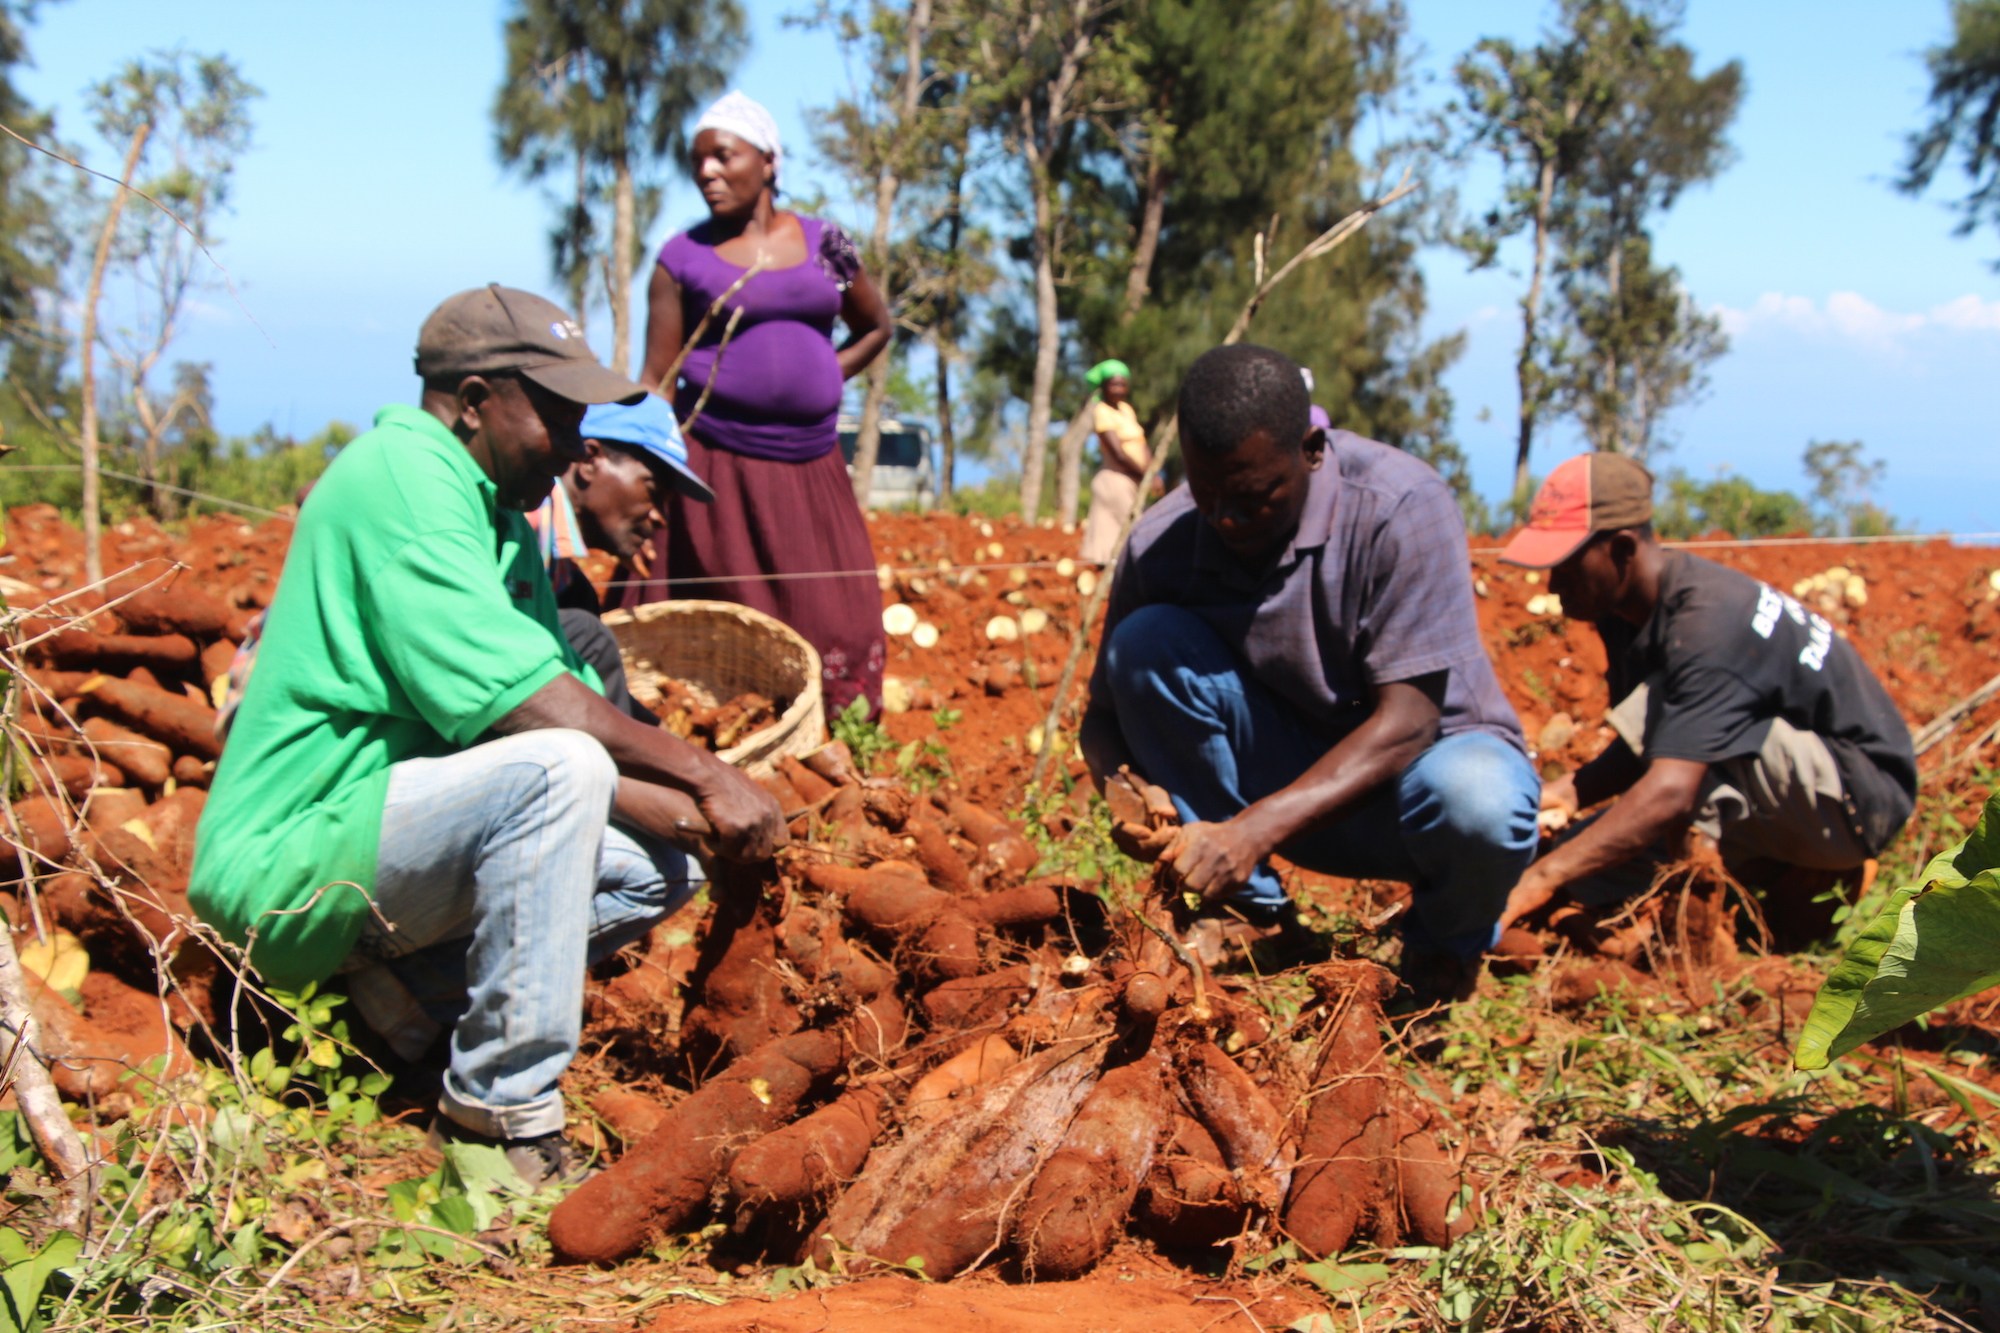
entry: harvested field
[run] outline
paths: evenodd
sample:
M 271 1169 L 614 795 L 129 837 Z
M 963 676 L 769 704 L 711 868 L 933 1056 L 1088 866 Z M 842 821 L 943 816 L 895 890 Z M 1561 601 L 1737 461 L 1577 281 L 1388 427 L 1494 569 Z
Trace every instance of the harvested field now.
M 229 1005 L 229 974 L 186 922 L 186 872 L 212 746 L 212 680 L 276 585 L 287 527 L 200 520 L 180 539 L 136 523 L 112 534 L 106 566 L 187 564 L 169 583 L 26 648 L 22 734 L 45 755 L 52 789 L 14 802 L 14 842 L 46 921 L 88 954 L 87 983 L 72 997 L 53 979 L 38 998 L 51 1041 L 68 1044 L 59 1082 L 104 1152 L 132 1154 L 153 1126 L 208 1117 L 203 1065 L 255 1080 L 276 1185 L 243 1267 L 358 1324 L 396 1306 L 371 1284 L 412 1253 L 476 1328 L 571 1318 L 658 1329 L 875 1327 L 1240 1329 L 1464 1326 L 1476 1304 L 1487 1327 L 1670 1327 L 1688 1289 L 1777 1328 L 1836 1305 L 1915 1329 L 1999 1310 L 2000 1280 L 1961 1248 L 1993 1205 L 1982 1097 L 2000 1097 L 2000 1015 L 1972 1000 L 1824 1081 L 1791 1074 L 1785 1056 L 1826 957 L 1763 953 L 1733 887 L 1691 870 L 1625 921 L 1557 922 L 1519 935 L 1445 1038 L 1415 1059 L 1381 1018 L 1395 945 L 1371 929 L 1401 890 L 1289 872 L 1323 948 L 1304 966 L 1241 932 L 1193 931 L 1114 844 L 1073 753 L 1058 755 L 1067 782 L 1030 801 L 1025 784 L 1083 597 L 1065 534 L 998 521 L 884 514 L 871 520 L 887 604 L 913 608 L 914 631 L 889 640 L 898 707 L 848 762 L 788 763 L 771 782 L 795 820 L 795 844 L 766 875 L 732 872 L 707 898 L 598 970 L 587 1001 L 586 1050 L 567 1078 L 578 1138 L 601 1146 L 605 1171 L 548 1210 L 442 1212 L 398 1181 L 487 1198 L 391 1123 L 338 1120 L 325 1108 L 355 1056 L 322 1078 L 306 1040 L 259 1032 Z M 2000 604 L 1987 596 L 2000 552 L 1951 547 L 1813 545 L 1705 552 L 1786 588 L 1841 565 L 1868 593 L 1836 617 L 1917 725 L 2000 672 Z M 1604 743 L 1601 651 L 1591 630 L 1528 608 L 1539 584 L 1476 555 L 1482 628 L 1543 765 L 1578 763 Z M 1907 872 L 1984 802 L 2000 729 L 2000 702 L 1987 702 L 1924 758 L 1928 795 L 1884 875 Z M 9 575 L 53 597 L 78 579 L 81 544 L 50 510 L 8 515 Z M 145 1206 L 192 1218 L 213 1182 L 198 1159 L 144 1177 Z M 1829 1237 L 1806 1195 L 1899 1201 Z M 408 1075 L 367 1103 L 421 1128 L 424 1093 Z M 6 907 L 24 951 L 35 933 L 19 883 Z M 174 1273 L 227 1268 L 186 1257 Z

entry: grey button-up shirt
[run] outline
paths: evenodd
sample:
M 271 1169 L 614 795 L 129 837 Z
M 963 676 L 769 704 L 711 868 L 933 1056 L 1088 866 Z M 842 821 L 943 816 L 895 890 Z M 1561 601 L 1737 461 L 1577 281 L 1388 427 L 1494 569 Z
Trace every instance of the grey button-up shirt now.
M 1143 516 L 1115 572 L 1104 629 L 1106 643 L 1124 617 L 1151 603 L 1169 603 L 1197 612 L 1240 656 L 1249 676 L 1286 702 L 1330 748 L 1374 711 L 1377 686 L 1446 672 L 1440 736 L 1486 730 L 1525 750 L 1519 719 L 1500 688 L 1478 630 L 1462 515 L 1448 486 L 1431 467 L 1398 450 L 1344 431 L 1331 433 L 1325 462 L 1312 476 L 1298 531 L 1283 553 L 1262 571 L 1244 566 L 1227 551 L 1197 511 L 1184 485 Z M 1101 658 L 1091 684 L 1085 732 L 1116 725 L 1116 705 L 1105 685 Z

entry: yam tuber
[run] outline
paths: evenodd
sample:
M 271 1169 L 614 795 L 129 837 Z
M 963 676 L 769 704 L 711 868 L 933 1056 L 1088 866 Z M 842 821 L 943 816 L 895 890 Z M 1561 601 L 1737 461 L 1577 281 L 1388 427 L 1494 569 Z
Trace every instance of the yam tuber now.
M 236 613 L 222 601 L 184 582 L 172 588 L 151 588 L 135 593 L 118 604 L 115 611 L 123 625 L 133 633 L 149 635 L 181 635 L 196 639 L 209 639 L 227 634 Z
M 210 761 L 220 757 L 220 744 L 214 730 L 215 712 L 181 695 L 131 680 L 99 675 L 80 686 L 79 693 L 120 722 L 169 746 L 174 751 Z
M 952 844 L 943 826 L 933 819 L 918 815 L 909 819 L 904 828 L 904 834 L 915 842 L 915 858 L 927 873 L 931 883 L 950 894 L 963 896 L 972 892 L 974 887 L 972 873 L 964 858 Z
M 1165 1149 L 1156 1154 L 1144 1189 L 1135 1206 L 1134 1221 L 1140 1231 L 1165 1247 L 1195 1249 L 1214 1246 L 1240 1233 L 1248 1220 L 1248 1210 L 1214 1137 L 1194 1119 L 1175 1115 L 1172 1135 Z
M 104 718 L 93 717 L 84 722 L 82 732 L 101 756 L 116 763 L 125 774 L 144 787 L 157 788 L 164 786 L 172 772 L 173 755 L 167 746 Z
M 812 1254 L 828 1261 L 837 1247 L 899 1263 L 921 1258 L 927 1277 L 946 1280 L 1005 1243 L 1023 1182 L 1053 1147 L 1094 1084 L 1109 1036 L 1063 1040 L 1020 1063 L 989 1085 L 962 1099 L 952 1114 L 912 1130 L 902 1140 L 871 1155 L 860 1177 L 837 1201 L 816 1236 Z
M 1162 1060 L 1149 1055 L 1103 1075 L 1070 1123 L 1058 1148 L 1038 1172 L 1013 1230 L 1025 1269 L 1036 1278 L 1072 1279 L 1083 1275 L 1110 1251 L 1124 1229 L 1125 1220 L 1151 1167 L 1154 1150 L 1171 1112 Z
M 1337 962 L 1314 969 L 1310 979 L 1329 1010 L 1311 1099 L 1306 1109 L 1299 1144 L 1299 1162 L 1282 1218 L 1287 1232 L 1305 1252 L 1319 1258 L 1343 1252 L 1357 1236 L 1373 1229 L 1387 1206 L 1395 1128 L 1388 1099 L 1389 1075 L 1384 1054 L 1381 1001 L 1391 980 L 1387 971 L 1365 962 Z
M 825 1087 L 846 1063 L 847 1046 L 835 1033 L 807 1031 L 772 1040 L 739 1060 L 671 1108 L 655 1130 L 610 1169 L 589 1180 L 558 1204 L 550 1216 L 548 1234 L 555 1256 L 566 1262 L 612 1264 L 638 1253 L 659 1236 L 686 1223 L 706 1204 L 713 1185 L 729 1168 L 741 1147 L 787 1122 L 805 1099 Z
M 935 1119 L 949 1108 L 951 1101 L 969 1090 L 983 1086 L 1019 1063 L 1019 1054 L 1005 1038 L 997 1034 L 991 1034 L 980 1039 L 929 1071 L 913 1085 L 904 1103 L 904 1112 L 913 1122 L 922 1123 Z
M 1179 1053 L 1182 1090 L 1196 1116 L 1215 1137 L 1247 1200 L 1275 1211 L 1290 1186 L 1295 1154 L 1286 1132 L 1285 1119 L 1252 1080 L 1235 1062 L 1208 1040 L 1196 1040 Z
M 1027 875 L 1040 863 L 1041 854 L 1029 840 L 1011 823 L 972 803 L 963 800 L 950 802 L 949 813 L 969 841 L 979 850 L 981 861 L 1010 876 Z
M 878 1086 L 858 1086 L 796 1122 L 767 1134 L 738 1153 L 727 1174 L 730 1193 L 740 1204 L 753 1209 L 788 1206 L 803 1209 L 840 1191 L 856 1176 L 884 1125 L 889 1104 L 887 1092 Z
M 109 635 L 78 629 L 58 631 L 38 646 L 43 658 L 59 668 L 84 668 L 98 670 L 119 670 L 141 667 L 157 672 L 175 672 L 193 665 L 200 659 L 194 641 L 183 635 Z

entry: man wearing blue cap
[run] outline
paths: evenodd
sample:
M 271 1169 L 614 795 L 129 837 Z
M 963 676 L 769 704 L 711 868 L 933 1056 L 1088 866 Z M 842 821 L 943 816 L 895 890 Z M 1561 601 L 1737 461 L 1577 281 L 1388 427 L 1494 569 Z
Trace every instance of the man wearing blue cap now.
M 615 639 L 601 621 L 604 604 L 576 562 L 587 550 L 603 551 L 627 562 L 649 548 L 654 534 L 664 525 L 663 500 L 669 490 L 704 503 L 713 500 L 713 490 L 688 466 L 687 451 L 670 404 L 651 394 L 636 404 L 605 403 L 587 408 L 581 427 L 584 458 L 574 463 L 529 522 L 538 532 L 544 564 L 549 573 L 564 635 L 581 659 L 598 671 L 606 698 L 633 716 L 653 722 L 651 715 L 631 698 Z

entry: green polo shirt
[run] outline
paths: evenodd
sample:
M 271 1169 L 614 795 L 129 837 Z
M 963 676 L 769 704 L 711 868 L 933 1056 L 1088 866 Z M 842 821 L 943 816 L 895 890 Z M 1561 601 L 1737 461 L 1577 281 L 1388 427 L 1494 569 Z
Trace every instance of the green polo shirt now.
M 448 428 L 420 408 L 390 406 L 335 458 L 304 508 L 200 825 L 189 895 L 199 916 L 237 944 L 250 943 L 252 961 L 270 983 L 291 989 L 330 975 L 349 953 L 368 914 L 390 767 L 404 760 L 450 754 L 474 744 L 504 715 L 566 669 L 598 686 L 564 639 L 536 540 L 523 514 L 498 507 L 495 487 Z

